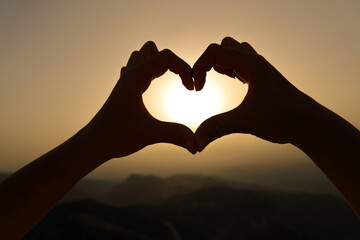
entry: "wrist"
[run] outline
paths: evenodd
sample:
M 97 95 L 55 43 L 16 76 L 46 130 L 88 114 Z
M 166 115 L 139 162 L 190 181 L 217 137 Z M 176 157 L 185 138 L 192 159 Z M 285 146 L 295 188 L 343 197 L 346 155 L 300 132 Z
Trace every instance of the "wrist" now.
M 75 148 L 79 155 L 80 156 L 79 161 L 85 161 L 90 164 L 96 165 L 98 166 L 110 159 L 111 158 L 107 157 L 103 150 L 103 148 L 99 142 L 97 135 L 94 131 L 91 131 L 91 127 L 87 124 L 85 127 L 80 130 L 71 138 L 69 140 L 71 144 Z
M 298 109 L 297 119 L 293 126 L 294 132 L 290 142 L 291 143 L 302 150 L 311 157 L 321 155 L 331 152 L 334 154 L 344 154 L 344 152 L 348 147 L 353 148 L 355 144 L 359 144 L 359 131 L 348 122 L 330 110 L 326 108 L 309 97 L 309 98 L 303 106 Z
M 92 136 L 87 129 L 87 127 L 84 127 L 73 136 L 52 151 L 48 153 L 54 156 L 55 162 L 59 162 L 58 165 L 58 170 L 62 171 L 64 175 L 68 176 L 71 181 L 75 180 L 80 179 L 92 171 L 103 163 L 107 160 L 103 155 L 98 149 L 96 142 Z

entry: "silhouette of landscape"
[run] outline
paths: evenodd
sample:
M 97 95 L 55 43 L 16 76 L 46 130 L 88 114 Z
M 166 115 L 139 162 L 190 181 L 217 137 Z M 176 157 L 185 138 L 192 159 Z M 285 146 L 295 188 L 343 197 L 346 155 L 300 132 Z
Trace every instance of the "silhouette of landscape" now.
M 222 179 L 218 177 L 191 175 L 177 175 L 166 178 L 161 178 L 154 176 L 131 175 L 122 182 L 111 182 L 88 179 L 83 180 L 23 239 L 132 239 L 136 240 L 149 239 L 355 239 L 360 239 L 360 222 L 352 210 L 344 200 L 330 194 L 300 193 L 279 191 Z

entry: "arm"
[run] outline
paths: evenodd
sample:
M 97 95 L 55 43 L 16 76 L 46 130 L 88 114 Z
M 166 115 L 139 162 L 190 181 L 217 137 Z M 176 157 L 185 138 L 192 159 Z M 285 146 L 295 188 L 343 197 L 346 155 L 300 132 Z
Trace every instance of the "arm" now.
M 300 149 L 310 157 L 317 166 L 321 169 L 348 201 L 358 216 L 360 218 L 360 131 L 335 113 L 324 107 L 311 99 L 310 104 L 303 109 L 304 113 L 301 120 L 298 124 L 299 127 L 295 133 L 291 143 Z M 306 114 L 306 112 L 311 112 L 311 114 Z
M 0 235 L 2 239 L 19 239 L 25 235 L 78 181 L 103 163 L 112 158 L 125 156 L 133 153 L 148 145 L 163 142 L 175 144 L 183 147 L 192 153 L 196 153 L 196 144 L 193 132 L 188 128 L 177 123 L 161 122 L 150 115 L 143 104 L 142 95 L 149 86 L 152 80 L 169 70 L 180 75 L 184 85 L 189 89 L 193 89 L 192 72 L 191 67 L 169 50 L 158 51 L 154 42 L 148 42 L 138 51 L 134 51 L 130 58 L 128 63 L 121 71 L 121 76 L 114 89 L 105 104 L 92 120 L 81 130 L 67 141 L 53 150 L 37 159 L 10 176 L 0 184 Z
M 313 161 L 327 176 L 343 194 L 359 217 L 360 215 L 360 131 L 337 115 L 324 107 L 308 96 L 297 89 L 289 82 L 269 63 L 261 56 L 247 43 L 240 43 L 228 37 L 223 39 L 221 45 L 211 44 L 193 66 L 195 84 L 196 90 L 201 90 L 205 82 L 206 72 L 213 67 L 215 71 L 240 80 L 248 85 L 248 92 L 243 101 L 238 107 L 228 112 L 220 114 L 210 118 L 202 123 L 195 133 L 200 152 L 212 141 L 229 133 L 249 133 L 269 141 L 277 143 L 291 143 L 307 154 Z

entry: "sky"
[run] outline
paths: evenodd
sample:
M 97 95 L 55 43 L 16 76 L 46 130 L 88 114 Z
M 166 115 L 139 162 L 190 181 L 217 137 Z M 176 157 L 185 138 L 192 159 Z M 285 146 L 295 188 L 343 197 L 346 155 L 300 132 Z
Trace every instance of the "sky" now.
M 88 123 L 104 103 L 118 80 L 121 67 L 125 64 L 132 51 L 137 50 L 148 40 L 154 41 L 160 50 L 168 47 L 191 66 L 211 42 L 220 43 L 225 36 L 230 36 L 241 42 L 248 42 L 286 77 L 296 87 L 352 123 L 355 127 L 360 128 L 360 67 L 360 1 L 355 0 L 297 1 L 293 0 L 249 1 L 100 1 L 89 0 L 55 1 L 0 1 L 0 172 L 13 172 L 66 140 Z M 130 156 L 109 161 L 89 175 L 94 178 L 117 179 L 132 173 L 153 174 L 164 176 L 183 173 L 212 174 L 254 182 L 274 180 L 282 174 L 291 175 L 294 186 L 300 181 L 311 183 L 308 179 L 327 180 L 305 154 L 290 144 L 274 144 L 245 134 L 233 134 L 215 141 L 201 153 L 193 156 L 183 149 L 167 144 L 159 144 L 148 147 Z M 245 84 L 210 71 L 203 93 L 188 92 L 182 87 L 178 76 L 168 73 L 154 81 L 144 96 L 145 105 L 151 113 L 160 120 L 175 121 L 186 124 L 194 130 L 205 119 L 214 114 L 229 110 L 239 105 L 248 90 Z M 190 109 L 175 102 L 173 96 L 181 96 L 191 105 L 190 99 L 197 99 Z M 199 116 L 195 119 L 185 117 L 194 115 L 198 110 Z

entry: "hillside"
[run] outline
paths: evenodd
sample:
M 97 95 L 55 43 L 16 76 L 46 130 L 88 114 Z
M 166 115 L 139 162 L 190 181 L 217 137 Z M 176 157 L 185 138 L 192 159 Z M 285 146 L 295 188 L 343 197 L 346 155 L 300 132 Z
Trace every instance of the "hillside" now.
M 218 186 L 228 186 L 229 183 L 219 178 L 209 176 L 187 175 L 177 175 L 166 178 L 161 178 L 151 175 L 147 176 L 135 175 L 131 175 L 127 179 L 113 187 L 109 192 L 98 199 L 98 200 L 112 205 L 121 206 L 139 205 L 140 204 L 150 205 L 159 204 L 174 195 L 183 195 L 204 188 Z
M 360 239 L 360 222 L 346 202 L 333 196 L 326 194 L 286 193 L 267 190 L 252 190 L 223 186 L 200 187 L 196 190 L 187 193 L 175 194 L 167 199 L 152 205 L 148 204 L 144 205 L 139 204 L 122 207 L 112 206 L 91 200 L 85 200 L 63 203 L 54 208 L 24 239 L 131 239 L 135 240 L 148 239 L 275 239 L 346 239 L 351 240 Z M 159 179 L 153 176 L 149 177 L 134 176 L 126 181 L 134 182 L 150 181 L 143 187 L 156 186 L 162 186 Z M 193 186 L 193 180 L 190 184 L 181 184 L 188 186 Z M 140 186 L 137 191 L 141 190 Z

